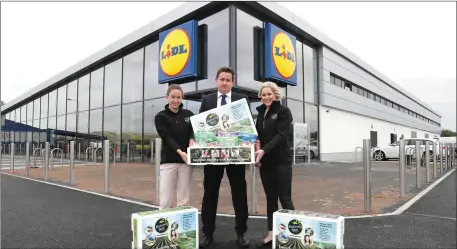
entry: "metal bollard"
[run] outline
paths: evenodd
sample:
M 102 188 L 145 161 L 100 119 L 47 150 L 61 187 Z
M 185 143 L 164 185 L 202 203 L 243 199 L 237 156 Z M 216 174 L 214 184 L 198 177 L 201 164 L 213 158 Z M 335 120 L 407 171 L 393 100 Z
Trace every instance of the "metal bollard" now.
M 11 157 L 10 160 L 11 160 L 10 163 L 10 173 L 14 173 L 14 162 L 15 158 L 14 160 L 15 154 L 15 143 L 11 143 L 10 152 Z
M 437 178 L 437 156 L 436 145 L 437 144 L 433 143 L 433 178 Z
M 453 144 L 452 147 L 452 161 L 454 162 L 453 166 L 455 169 L 455 144 Z
M 26 142 L 26 156 L 25 160 L 26 158 L 25 165 L 25 176 L 29 177 L 30 163 L 30 143 L 28 142 Z
M 156 143 L 155 150 L 156 155 L 155 160 L 155 172 L 156 190 L 156 204 L 159 205 L 160 201 L 160 170 L 161 152 L 162 142 L 161 138 L 155 138 L 155 145 Z
M 447 144 L 445 144 L 444 147 L 444 169 L 447 170 L 448 160 L 448 151 Z
M 47 181 L 49 176 L 49 142 L 45 142 L 44 161 L 45 176 L 45 180 Z
M 251 191 L 250 210 L 251 208 L 250 213 L 253 215 L 257 214 L 257 200 L 258 196 L 257 193 L 256 174 L 256 169 L 255 164 L 250 164 L 251 185 Z
M 406 196 L 405 183 L 405 170 L 404 172 L 406 156 L 405 153 L 405 142 L 402 138 L 399 142 L 399 171 L 400 191 L 400 197 L 403 198 Z
M 443 171 L 444 162 L 443 155 L 443 144 L 441 143 L 439 143 L 439 148 L 440 152 L 439 150 L 440 156 L 440 172 L 442 175 Z
M 75 146 L 75 141 L 70 141 L 70 184 L 71 186 L 74 185 L 74 165 L 75 151 L 74 144 Z
M 130 143 L 127 143 L 127 156 L 126 154 L 127 157 L 126 162 L 130 162 Z
M 78 160 L 81 160 L 81 145 L 79 142 L 78 147 Z
M 364 176 L 364 206 L 365 212 L 371 212 L 371 162 L 370 143 L 370 139 L 364 139 L 363 142 L 363 154 Z
M 451 159 L 450 168 L 453 168 L 455 165 L 455 159 L 454 155 L 455 151 L 454 146 L 452 143 L 450 146 L 450 151 L 451 149 L 450 153 Z
M 426 176 L 426 181 L 427 183 L 431 182 L 430 169 L 430 152 L 429 141 L 425 141 L 425 158 Z
M 154 152 L 153 154 L 154 150 L 153 151 L 154 147 L 154 143 L 152 142 L 150 142 L 150 148 L 151 156 L 150 160 L 151 164 L 154 164 L 154 156 L 153 158 Z
M 109 167 L 109 157 L 110 147 L 109 140 L 105 140 L 103 149 L 104 153 L 103 159 L 104 163 L 104 192 L 106 195 L 109 191 L 109 172 L 110 174 Z
M 22 155 L 22 143 L 20 143 L 19 146 L 19 153 L 17 154 Z
M 420 152 L 421 154 L 421 149 L 420 147 L 421 141 L 416 141 L 416 151 L 415 149 L 416 157 L 416 188 L 420 188 L 421 186 L 421 157 Z

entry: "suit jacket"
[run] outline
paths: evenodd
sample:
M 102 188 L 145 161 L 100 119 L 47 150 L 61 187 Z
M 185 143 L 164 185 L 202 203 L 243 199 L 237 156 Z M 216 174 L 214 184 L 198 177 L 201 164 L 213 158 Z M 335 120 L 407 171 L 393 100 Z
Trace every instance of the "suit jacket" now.
M 217 108 L 218 94 L 217 90 L 216 92 L 209 94 L 203 97 L 199 112 L 200 113 L 216 108 Z M 245 98 L 247 102 L 249 107 L 250 107 L 250 103 L 248 97 L 245 95 L 237 93 L 232 91 L 231 94 L 231 102 L 232 102 Z

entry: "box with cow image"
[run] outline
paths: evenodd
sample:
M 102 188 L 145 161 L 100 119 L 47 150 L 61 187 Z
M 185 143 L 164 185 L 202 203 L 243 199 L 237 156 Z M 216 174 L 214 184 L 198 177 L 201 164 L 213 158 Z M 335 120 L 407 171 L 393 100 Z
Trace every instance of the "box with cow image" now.
M 306 249 L 310 248 L 333 249 L 343 249 L 344 247 L 343 241 L 344 237 L 344 217 L 336 215 L 301 211 L 286 210 L 282 209 L 273 214 L 273 248 L 278 249 Z
M 180 207 L 151 211 L 136 213 L 132 214 L 132 220 L 131 222 L 133 235 L 132 248 L 135 249 L 193 249 L 198 248 L 199 241 L 198 240 L 198 210 L 193 207 L 184 206 Z

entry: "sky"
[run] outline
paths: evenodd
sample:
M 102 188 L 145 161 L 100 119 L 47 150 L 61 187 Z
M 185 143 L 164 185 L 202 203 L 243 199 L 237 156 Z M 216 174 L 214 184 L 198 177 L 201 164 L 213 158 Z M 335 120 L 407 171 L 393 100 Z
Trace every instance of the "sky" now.
M 319 30 L 358 56 L 383 74 L 442 114 L 442 127 L 456 130 L 456 3 L 451 2 L 285 2 L 280 3 Z M 142 26 L 156 19 L 182 4 L 181 2 L 44 2 L 40 3 L 28 2 L 1 2 L 1 99 L 6 102 L 10 101 L 57 74 L 61 72 Z

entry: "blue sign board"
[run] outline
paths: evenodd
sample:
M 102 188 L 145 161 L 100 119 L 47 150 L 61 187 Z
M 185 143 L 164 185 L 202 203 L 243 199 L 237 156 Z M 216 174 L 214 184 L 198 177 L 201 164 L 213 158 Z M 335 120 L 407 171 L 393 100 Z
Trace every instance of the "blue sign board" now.
M 197 74 L 197 64 L 198 32 L 198 23 L 196 20 L 192 20 L 165 31 L 159 33 L 159 59 L 158 68 L 159 73 L 158 78 L 159 84 L 171 82 L 177 80 L 182 80 L 189 77 L 195 77 Z
M 265 28 L 265 78 L 271 80 L 295 86 L 297 85 L 297 71 L 296 38 L 283 30 L 270 23 L 266 23 Z

